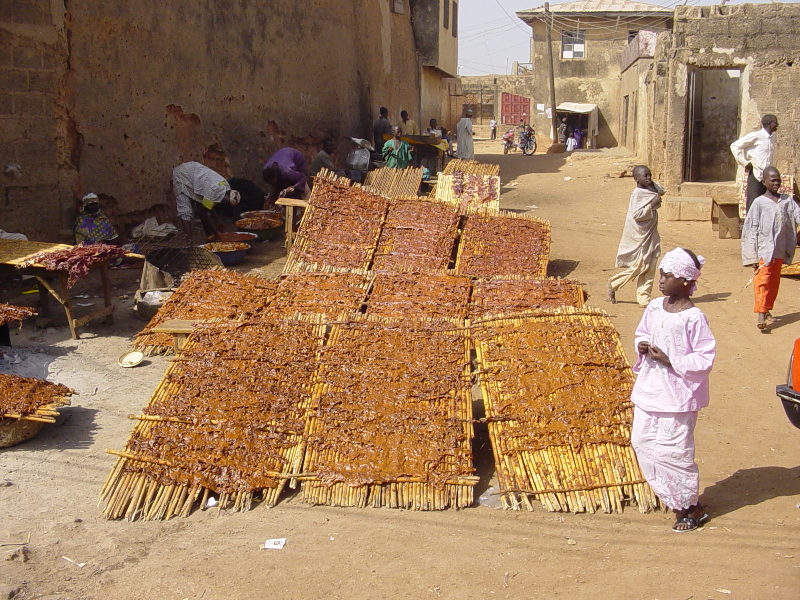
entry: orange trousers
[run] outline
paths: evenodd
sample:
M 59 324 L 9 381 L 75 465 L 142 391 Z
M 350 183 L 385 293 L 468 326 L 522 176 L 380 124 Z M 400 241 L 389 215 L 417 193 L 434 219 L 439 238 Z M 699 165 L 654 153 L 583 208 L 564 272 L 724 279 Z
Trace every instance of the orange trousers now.
M 779 288 L 781 267 L 783 263 L 783 259 L 773 259 L 767 267 L 763 265 L 763 259 L 759 263 L 760 267 L 756 273 L 753 280 L 754 295 L 755 299 L 754 308 L 754 313 L 764 313 L 772 310 Z

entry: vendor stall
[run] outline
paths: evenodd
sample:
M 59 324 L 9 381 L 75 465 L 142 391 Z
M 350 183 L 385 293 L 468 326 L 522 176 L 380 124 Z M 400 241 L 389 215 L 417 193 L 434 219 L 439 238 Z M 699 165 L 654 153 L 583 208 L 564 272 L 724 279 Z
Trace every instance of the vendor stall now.
M 598 108 L 596 104 L 586 103 L 562 102 L 557 106 L 556 113 L 559 123 L 562 117 L 567 117 L 568 121 L 568 125 L 574 129 L 576 126 L 581 130 L 586 141 L 583 147 L 593 149 L 597 147 L 596 141 L 599 119 Z
M 63 307 L 73 339 L 79 339 L 78 329 L 92 321 L 103 318 L 111 321 L 114 309 L 108 275 L 108 261 L 116 257 L 106 253 L 86 257 L 82 264 L 84 270 L 81 277 L 87 276 L 92 272 L 98 273 L 103 290 L 104 306 L 79 317 L 75 317 L 70 297 L 69 289 L 77 276 L 75 271 L 57 270 L 51 265 L 42 264 L 43 255 L 57 253 L 90 247 L 78 247 L 61 244 L 0 239 L 0 281 L 10 278 L 16 273 L 31 275 L 37 279 L 40 295 L 39 315 L 46 316 L 49 311 L 47 299 L 48 293 Z

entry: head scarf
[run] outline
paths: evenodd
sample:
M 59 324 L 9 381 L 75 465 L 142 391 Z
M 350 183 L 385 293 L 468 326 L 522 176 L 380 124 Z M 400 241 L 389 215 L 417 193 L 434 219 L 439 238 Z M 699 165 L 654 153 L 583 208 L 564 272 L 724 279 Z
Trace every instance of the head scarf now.
M 701 276 L 701 269 L 705 262 L 705 258 L 699 255 L 697 257 L 700 267 L 698 268 L 690 255 L 683 248 L 675 248 L 663 256 L 659 266 L 660 270 L 666 273 L 670 273 L 675 277 L 680 277 L 692 282 L 688 293 L 692 294 L 696 289 L 696 280 Z

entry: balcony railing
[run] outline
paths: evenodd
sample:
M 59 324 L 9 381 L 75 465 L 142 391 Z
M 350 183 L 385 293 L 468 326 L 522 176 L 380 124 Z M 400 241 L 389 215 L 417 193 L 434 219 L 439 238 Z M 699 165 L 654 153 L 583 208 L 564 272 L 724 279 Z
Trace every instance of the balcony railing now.
M 653 31 L 643 30 L 638 32 L 623 51 L 620 57 L 620 66 L 622 73 L 637 60 L 641 58 L 653 58 L 655 52 L 657 32 Z

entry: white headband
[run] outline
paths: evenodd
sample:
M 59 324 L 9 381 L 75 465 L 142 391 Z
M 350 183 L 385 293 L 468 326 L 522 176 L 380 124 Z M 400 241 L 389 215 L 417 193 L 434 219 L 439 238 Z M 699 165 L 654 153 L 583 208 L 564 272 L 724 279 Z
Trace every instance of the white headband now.
M 701 276 L 701 269 L 705 262 L 704 257 L 698 255 L 697 258 L 700 268 L 696 266 L 694 261 L 687 251 L 681 248 L 675 248 L 663 256 L 659 266 L 660 270 L 666 273 L 670 273 L 674 276 L 683 278 L 689 281 L 695 282 Z M 694 292 L 697 285 L 693 283 L 689 292 Z

